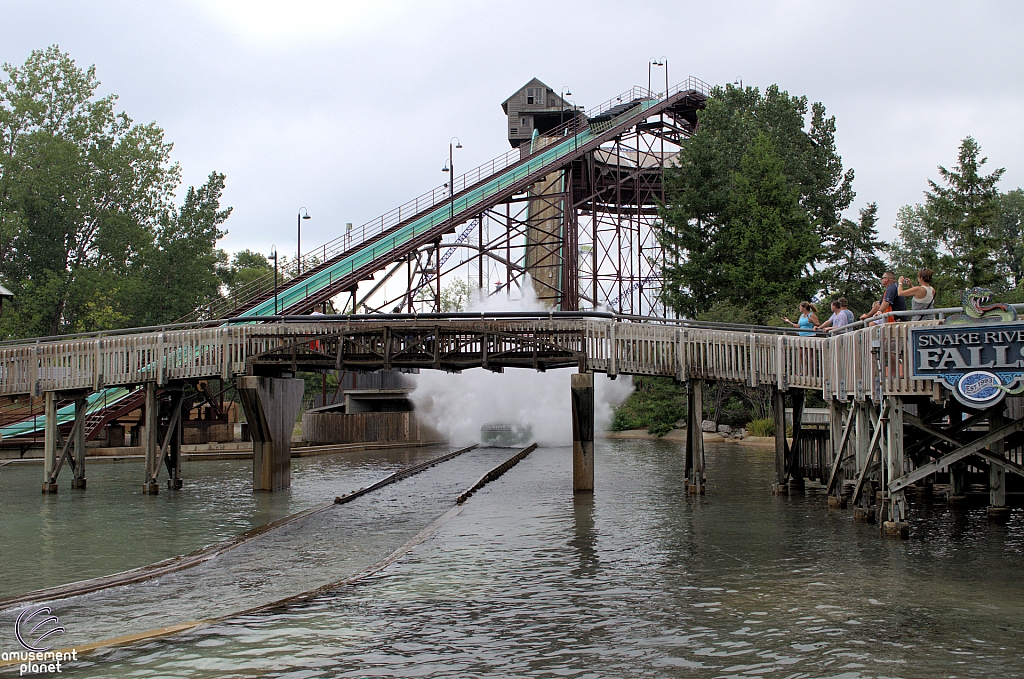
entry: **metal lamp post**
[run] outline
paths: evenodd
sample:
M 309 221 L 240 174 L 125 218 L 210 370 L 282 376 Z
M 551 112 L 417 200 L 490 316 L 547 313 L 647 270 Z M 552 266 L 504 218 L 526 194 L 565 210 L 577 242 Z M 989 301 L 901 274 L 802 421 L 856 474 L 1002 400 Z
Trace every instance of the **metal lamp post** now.
M 570 92 L 568 87 L 563 87 L 560 91 L 560 128 L 564 123 L 564 119 L 565 101 L 564 97 L 568 96 L 572 96 L 572 93 Z
M 666 97 L 668 92 L 668 61 L 666 57 L 663 56 L 659 58 L 652 58 L 649 60 L 648 71 L 648 92 L 651 92 L 652 83 L 651 80 L 651 72 L 653 66 L 665 67 L 665 91 Z
M 449 157 L 447 165 L 441 171 L 449 174 L 449 179 L 448 183 L 449 189 L 450 213 L 450 221 L 454 216 L 454 179 L 455 177 L 453 161 L 453 150 L 463 148 L 458 137 L 452 137 L 449 144 Z
M 278 315 L 278 259 L 276 246 L 272 246 L 272 252 L 270 257 L 274 262 L 274 315 Z
M 297 215 L 297 273 L 302 274 L 301 244 L 301 223 L 303 219 L 307 220 L 311 218 L 305 207 L 301 207 Z

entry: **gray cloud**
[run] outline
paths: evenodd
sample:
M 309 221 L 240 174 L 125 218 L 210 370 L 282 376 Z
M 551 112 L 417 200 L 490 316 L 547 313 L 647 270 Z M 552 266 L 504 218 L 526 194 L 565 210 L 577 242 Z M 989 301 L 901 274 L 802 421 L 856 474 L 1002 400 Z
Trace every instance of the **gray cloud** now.
M 993 167 L 1005 166 L 1004 190 L 1024 184 L 1024 157 L 1021 29 L 1024 6 L 1018 3 L 888 2 L 594 2 L 583 4 L 539 2 L 328 3 L 212 1 L 151 3 L 67 1 L 7 4 L 0 30 L 0 60 L 22 63 L 31 49 L 57 43 L 84 65 L 95 63 L 105 92 L 119 93 L 121 106 L 137 121 L 155 121 L 166 129 L 189 184 L 201 183 L 212 169 L 228 173 L 227 203 L 235 207 L 225 247 L 267 250 L 273 242 L 285 253 L 294 248 L 294 214 L 305 205 L 314 218 L 303 225 L 306 248 L 335 237 L 347 222 L 362 223 L 442 183 L 448 139 L 457 134 L 464 146 L 455 160 L 460 173 L 508 150 L 500 101 L 534 75 L 556 88 L 569 86 L 577 103 L 591 107 L 636 84 L 646 85 L 648 58 L 667 56 L 673 83 L 691 74 L 711 83 L 742 81 L 763 88 L 771 83 L 824 104 L 837 118 L 839 152 L 857 174 L 855 208 L 877 200 L 886 235 L 900 205 L 919 201 L 938 164 L 952 165 L 959 140 L 970 133 L 980 142 Z M 654 83 L 663 83 L 664 73 L 656 69 Z

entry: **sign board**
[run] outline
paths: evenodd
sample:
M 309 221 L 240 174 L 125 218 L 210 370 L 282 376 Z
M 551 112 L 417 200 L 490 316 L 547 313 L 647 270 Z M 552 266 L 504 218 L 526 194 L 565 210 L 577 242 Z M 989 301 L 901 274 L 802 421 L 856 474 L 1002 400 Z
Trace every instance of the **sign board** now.
M 913 378 L 918 379 L 929 379 L 942 381 L 962 404 L 975 409 L 982 409 L 998 403 L 1008 393 L 1019 393 L 1024 387 L 1018 387 L 1024 380 L 1024 323 L 1005 324 L 947 325 L 910 330 L 913 355 Z

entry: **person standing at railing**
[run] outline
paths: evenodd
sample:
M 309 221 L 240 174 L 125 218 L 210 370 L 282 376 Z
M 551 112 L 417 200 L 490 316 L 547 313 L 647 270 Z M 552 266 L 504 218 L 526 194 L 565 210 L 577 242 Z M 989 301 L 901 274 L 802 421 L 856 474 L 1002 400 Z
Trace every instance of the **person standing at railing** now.
M 841 307 L 842 312 L 845 316 L 847 320 L 845 324 L 851 324 L 855 321 L 853 313 L 849 308 L 849 304 L 846 297 L 841 297 L 837 300 Z
M 881 280 L 884 290 L 882 297 L 879 301 L 874 303 L 871 310 L 859 318 L 863 320 L 876 316 L 880 316 L 891 311 L 906 311 L 905 299 L 898 294 L 897 277 L 892 271 L 887 271 L 882 274 Z M 895 322 L 895 317 L 889 317 L 888 322 Z M 884 322 L 880 320 L 875 323 Z
M 799 306 L 800 312 L 800 316 L 798 322 L 794 322 L 784 316 L 782 320 L 794 327 L 807 331 L 798 333 L 803 336 L 813 336 L 815 329 L 819 322 L 817 315 L 817 308 L 810 302 L 801 302 Z
M 852 314 L 843 310 L 840 300 L 836 299 L 831 304 L 832 315 L 826 321 L 815 327 L 815 330 L 837 329 L 849 324 L 852 320 Z
M 918 284 L 911 287 L 903 287 L 910 286 L 912 281 L 905 277 L 900 277 L 898 284 L 898 296 L 910 299 L 912 311 L 921 311 L 934 308 L 935 291 L 931 284 L 933 273 L 932 269 L 924 268 L 917 273 Z M 919 314 L 911 317 L 910 320 L 915 321 L 921 320 L 925 315 Z

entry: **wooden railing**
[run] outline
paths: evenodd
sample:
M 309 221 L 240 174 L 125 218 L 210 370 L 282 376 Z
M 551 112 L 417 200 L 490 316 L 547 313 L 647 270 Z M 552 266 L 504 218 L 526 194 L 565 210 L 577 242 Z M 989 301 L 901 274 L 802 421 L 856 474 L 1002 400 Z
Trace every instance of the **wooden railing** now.
M 563 333 L 566 351 L 584 354 L 587 369 L 610 374 L 662 375 L 683 380 L 693 378 L 789 388 L 820 390 L 826 398 L 855 399 L 885 395 L 934 395 L 939 387 L 932 382 L 911 379 L 910 328 L 936 322 L 883 324 L 832 336 L 800 336 L 761 329 L 721 328 L 708 324 L 628 322 L 582 315 L 578 318 L 506 322 L 502 333 Z M 196 327 L 62 339 L 58 338 L 0 345 L 0 395 L 39 394 L 49 391 L 96 390 L 106 387 L 216 377 L 227 378 L 247 371 L 250 359 L 295 342 L 296 338 L 351 333 L 383 323 L 400 329 L 402 320 L 363 320 L 356 322 L 329 320 Z M 479 320 L 456 318 L 442 321 L 449 327 L 464 324 L 468 333 L 476 330 Z M 480 352 L 480 348 L 467 340 L 465 352 Z M 578 331 L 569 339 L 566 330 Z M 458 352 L 457 344 L 446 349 Z
M 938 320 L 884 323 L 837 335 L 824 341 L 822 363 L 824 370 L 823 395 L 844 400 L 851 398 L 861 400 L 866 397 L 879 398 L 884 395 L 911 396 L 938 396 L 939 385 L 933 381 L 912 379 L 913 358 L 910 343 L 910 333 L 913 328 L 938 325 Z

